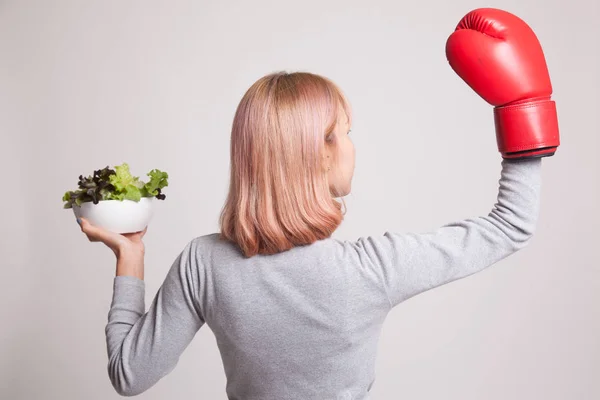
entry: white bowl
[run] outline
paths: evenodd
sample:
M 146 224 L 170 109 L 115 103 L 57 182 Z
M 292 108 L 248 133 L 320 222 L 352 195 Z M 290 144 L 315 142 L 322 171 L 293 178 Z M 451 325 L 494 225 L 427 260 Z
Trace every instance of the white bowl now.
M 139 202 L 128 200 L 107 200 L 99 201 L 98 205 L 91 202 L 85 202 L 81 206 L 73 205 L 73 210 L 76 217 L 83 217 L 93 225 L 98 226 L 110 231 L 118 233 L 130 233 L 144 230 L 151 220 L 153 212 L 153 203 L 154 197 L 142 197 Z

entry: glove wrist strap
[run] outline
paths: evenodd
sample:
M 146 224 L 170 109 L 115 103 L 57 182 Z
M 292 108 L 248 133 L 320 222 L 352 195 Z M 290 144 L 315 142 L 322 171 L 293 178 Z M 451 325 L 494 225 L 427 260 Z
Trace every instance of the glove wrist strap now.
M 504 158 L 519 158 L 524 156 L 539 155 L 546 153 L 554 153 L 559 144 L 559 135 L 556 106 L 554 101 L 547 98 L 496 107 L 494 109 L 494 119 L 498 149 Z

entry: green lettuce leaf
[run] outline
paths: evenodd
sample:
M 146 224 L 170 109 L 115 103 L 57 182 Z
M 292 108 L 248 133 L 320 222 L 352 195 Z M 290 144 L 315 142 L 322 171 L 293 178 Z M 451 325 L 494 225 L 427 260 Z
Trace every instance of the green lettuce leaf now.
M 74 191 L 67 191 L 63 196 L 64 208 L 72 208 L 74 204 L 79 206 L 86 202 L 92 202 L 96 205 L 99 201 L 106 200 L 126 200 L 139 201 L 143 197 L 154 197 L 163 200 L 167 197 L 160 190 L 168 185 L 168 173 L 155 169 L 151 170 L 147 175 L 151 178 L 146 184 L 137 177 L 132 175 L 128 163 L 123 163 L 122 165 L 116 166 L 114 170 L 108 167 L 99 170 L 95 170 L 93 175 L 86 177 L 80 174 L 78 183 L 79 189 Z
M 150 179 L 144 186 L 145 191 L 144 192 L 147 197 L 156 197 L 163 200 L 167 197 L 161 193 L 161 189 L 168 185 L 168 173 L 164 172 L 157 169 L 153 169 L 146 175 L 150 177 Z
M 139 181 L 139 177 L 133 176 L 130 172 L 129 166 L 126 162 L 121 165 L 115 167 L 116 174 L 110 176 L 110 182 L 115 188 L 114 192 L 109 194 L 107 199 L 128 200 L 139 201 L 142 197 L 140 189 L 143 185 L 143 182 Z

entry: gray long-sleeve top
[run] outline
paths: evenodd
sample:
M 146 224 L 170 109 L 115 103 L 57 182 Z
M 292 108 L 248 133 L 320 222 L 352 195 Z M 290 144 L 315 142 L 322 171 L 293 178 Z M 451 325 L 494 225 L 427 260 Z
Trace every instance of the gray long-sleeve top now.
M 235 245 L 218 239 L 218 233 L 197 237 L 189 242 L 175 261 L 147 312 L 144 303 L 145 288 L 143 280 L 127 276 L 116 276 L 106 332 L 109 378 L 119 394 L 130 396 L 144 392 L 175 368 L 180 356 L 205 322 L 214 333 L 222 358 L 227 380 L 226 390 L 229 399 L 244 400 L 368 399 L 374 378 L 377 343 L 384 320 L 391 309 L 405 300 L 425 291 L 474 274 L 523 248 L 534 232 L 539 212 L 542 158 L 518 161 L 503 160 L 497 201 L 489 215 L 452 222 L 427 233 L 400 233 L 388 231 L 381 235 L 362 237 L 355 241 L 346 241 L 330 238 L 274 255 L 245 258 Z

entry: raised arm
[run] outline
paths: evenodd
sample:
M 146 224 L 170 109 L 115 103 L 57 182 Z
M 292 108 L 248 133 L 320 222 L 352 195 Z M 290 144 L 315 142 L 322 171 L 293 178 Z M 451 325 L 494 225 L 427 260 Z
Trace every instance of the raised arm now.
M 431 232 L 423 233 L 397 233 L 387 232 L 380 236 L 371 236 L 357 240 L 358 250 L 363 252 L 370 265 L 380 277 L 392 307 L 411 297 L 428 290 L 473 274 L 486 268 L 525 247 L 535 230 L 539 212 L 541 184 L 541 159 L 531 159 L 519 161 L 501 160 L 502 168 L 497 202 L 488 215 L 461 220 L 447 224 Z
M 540 43 L 531 28 L 520 18 L 503 10 L 483 8 L 471 11 L 463 17 L 447 41 L 446 54 L 451 67 L 476 93 L 494 107 L 494 117 L 498 149 L 503 157 L 499 191 L 496 205 L 488 215 L 450 223 L 430 233 L 418 234 L 402 234 L 386 232 L 382 237 L 370 237 L 358 240 L 358 248 L 381 278 L 392 306 L 421 292 L 472 274 L 489 266 L 524 247 L 534 232 L 538 216 L 541 179 L 541 158 L 554 155 L 559 145 L 559 136 L 556 107 L 551 98 L 552 88 L 546 63 Z

